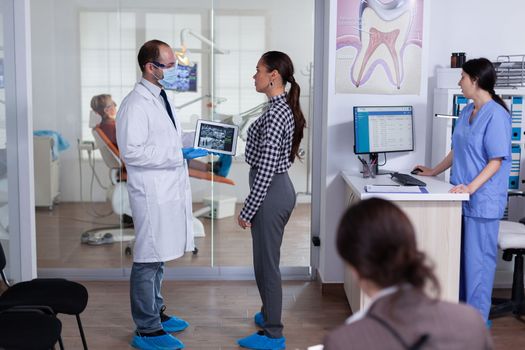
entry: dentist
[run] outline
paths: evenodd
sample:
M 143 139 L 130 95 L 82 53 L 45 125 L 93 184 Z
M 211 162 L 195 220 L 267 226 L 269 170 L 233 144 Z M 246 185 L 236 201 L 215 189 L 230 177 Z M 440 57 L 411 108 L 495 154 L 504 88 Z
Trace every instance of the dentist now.
M 175 116 L 175 110 L 168 100 L 164 87 L 172 87 L 176 81 L 176 60 L 170 45 L 158 40 L 152 40 L 145 43 L 140 49 L 138 55 L 138 63 L 142 73 L 141 79 L 123 101 L 117 115 L 117 140 L 122 159 L 126 163 L 128 178 L 127 185 L 135 228 L 136 241 L 134 246 L 133 263 L 130 279 L 131 314 L 137 327 L 131 345 L 140 349 L 180 349 L 184 347 L 183 343 L 169 333 L 185 330 L 189 324 L 185 321 L 174 316 L 167 316 L 164 312 L 166 308 L 161 293 L 161 287 L 165 262 L 179 258 L 186 252 L 194 250 L 194 243 L 192 225 L 192 200 L 186 160 L 206 155 L 207 151 L 190 148 L 183 149 L 181 124 Z

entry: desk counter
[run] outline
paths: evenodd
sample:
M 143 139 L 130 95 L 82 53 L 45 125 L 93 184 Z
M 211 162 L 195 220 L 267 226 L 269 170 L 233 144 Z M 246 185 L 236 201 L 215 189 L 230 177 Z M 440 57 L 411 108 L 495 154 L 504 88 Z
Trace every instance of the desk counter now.
M 462 201 L 469 200 L 469 194 L 453 194 L 448 192 L 453 186 L 433 177 L 413 176 L 427 183 L 427 193 L 368 193 L 364 190 L 365 185 L 395 185 L 388 175 L 380 175 L 375 178 L 364 178 L 358 174 L 342 172 L 342 176 L 347 185 L 347 204 L 350 205 L 360 200 L 376 197 L 391 201 L 400 207 L 408 216 L 415 228 L 418 248 L 424 252 L 434 266 L 436 274 L 441 286 L 441 299 L 458 302 L 461 231 L 461 219 Z M 345 272 L 345 291 L 353 312 L 358 311 L 367 303 L 367 299 L 348 269 Z

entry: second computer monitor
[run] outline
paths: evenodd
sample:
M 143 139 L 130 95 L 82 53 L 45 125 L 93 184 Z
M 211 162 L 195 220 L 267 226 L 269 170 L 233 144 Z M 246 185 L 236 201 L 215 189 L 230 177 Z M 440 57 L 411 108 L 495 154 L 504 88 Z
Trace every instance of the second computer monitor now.
M 354 117 L 354 152 L 357 154 L 366 154 L 409 151 L 414 151 L 413 122 L 413 111 L 412 106 L 356 106 L 353 111 Z
M 173 90 L 180 92 L 197 92 L 197 64 L 190 65 L 192 66 L 177 65 L 176 69 L 177 75 L 177 80 Z

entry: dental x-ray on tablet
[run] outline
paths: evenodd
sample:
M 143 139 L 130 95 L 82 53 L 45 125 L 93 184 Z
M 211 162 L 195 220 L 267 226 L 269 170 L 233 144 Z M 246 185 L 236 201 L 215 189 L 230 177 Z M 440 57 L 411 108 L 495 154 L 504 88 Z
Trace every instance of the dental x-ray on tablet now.
M 236 153 L 238 131 L 238 127 L 239 126 L 204 120 L 198 120 L 195 133 L 194 143 L 194 147 L 205 149 L 211 152 L 230 155 L 234 156 Z

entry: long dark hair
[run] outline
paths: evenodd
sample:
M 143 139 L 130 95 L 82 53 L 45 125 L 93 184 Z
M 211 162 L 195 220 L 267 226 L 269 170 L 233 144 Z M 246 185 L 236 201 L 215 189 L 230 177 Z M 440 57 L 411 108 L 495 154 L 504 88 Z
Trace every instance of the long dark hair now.
M 488 59 L 484 58 L 478 58 L 466 61 L 462 66 L 462 70 L 470 76 L 473 80 L 477 81 L 477 85 L 482 89 L 490 93 L 492 99 L 502 106 L 508 113 L 510 111 L 500 96 L 495 93 L 494 88 L 496 82 L 497 76 L 495 69 L 493 65 Z
M 440 289 L 438 281 L 431 267 L 427 264 L 425 254 L 417 250 L 414 228 L 406 215 L 395 205 L 388 201 L 379 198 L 365 199 L 348 209 L 340 221 L 337 236 L 337 249 L 342 258 L 355 269 L 361 277 L 372 281 L 381 288 L 407 283 L 418 289 L 422 290 L 428 280 L 431 283 L 438 295 Z
M 299 149 L 300 143 L 303 137 L 306 121 L 302 112 L 299 101 L 300 95 L 300 87 L 295 80 L 294 75 L 294 66 L 289 56 L 283 52 L 275 51 L 268 51 L 260 57 L 269 71 L 277 70 L 282 78 L 284 87 L 288 81 L 291 85 L 290 89 L 287 95 L 287 101 L 292 111 L 294 118 L 295 126 L 290 157 L 290 161 L 293 162 L 296 157 L 301 158 L 299 155 Z

